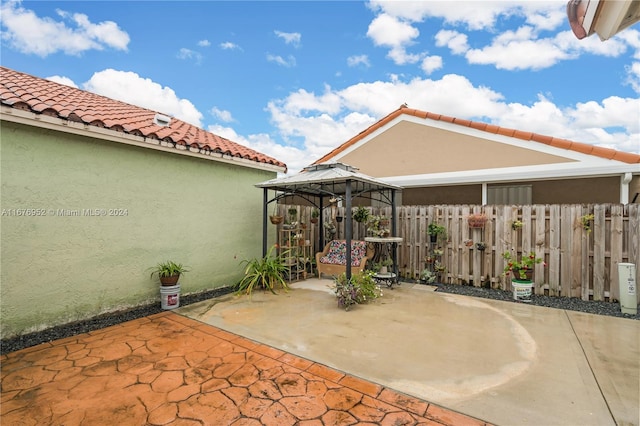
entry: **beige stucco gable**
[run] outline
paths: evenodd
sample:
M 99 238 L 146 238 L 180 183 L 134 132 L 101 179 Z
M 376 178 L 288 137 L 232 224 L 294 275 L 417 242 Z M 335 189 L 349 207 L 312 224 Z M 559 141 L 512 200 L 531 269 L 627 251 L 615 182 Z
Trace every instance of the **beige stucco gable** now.
M 459 172 L 476 170 L 577 162 L 574 151 L 565 156 L 542 151 L 541 146 L 536 149 L 522 147 L 527 143 L 519 140 L 509 141 L 507 137 L 495 135 L 494 141 L 481 136 L 484 132 L 469 129 L 471 134 L 466 134 L 443 128 L 402 120 L 384 129 L 369 139 L 364 140 L 345 153 L 339 160 L 344 163 L 357 165 L 363 173 L 378 177 L 415 175 L 429 173 Z

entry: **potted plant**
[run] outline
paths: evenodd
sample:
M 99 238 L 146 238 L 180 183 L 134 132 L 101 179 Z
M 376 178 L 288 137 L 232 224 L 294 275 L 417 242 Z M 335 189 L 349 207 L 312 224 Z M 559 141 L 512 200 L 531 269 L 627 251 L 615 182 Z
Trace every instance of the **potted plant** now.
M 298 214 L 297 208 L 293 207 L 290 207 L 288 210 L 289 222 L 291 224 L 297 224 L 297 212 Z
M 328 240 L 332 240 L 336 237 L 337 230 L 336 226 L 331 221 L 327 221 L 323 224 Z
M 367 231 L 371 236 L 378 237 L 384 237 L 389 236 L 390 230 L 385 226 L 388 226 L 388 218 L 383 216 L 375 215 L 370 215 L 367 220 Z M 384 224 L 386 220 L 387 225 Z
M 501 255 L 507 262 L 504 268 L 504 275 L 507 276 L 511 273 L 513 273 L 512 284 L 514 295 L 514 300 L 530 301 L 532 293 L 533 285 L 532 277 L 533 275 L 533 268 L 535 264 L 543 263 L 543 259 L 536 256 L 533 251 L 526 255 L 524 253 L 518 261 L 517 256 L 513 256 L 510 251 L 506 251 Z
M 523 227 L 523 222 L 519 220 L 516 220 L 512 222 L 511 226 L 512 230 L 517 230 Z
M 382 292 L 375 280 L 371 271 L 362 271 L 364 272 L 352 275 L 348 281 L 344 272 L 333 280 L 335 284 L 333 288 L 337 298 L 338 306 L 348 311 L 352 305 L 358 304 L 362 304 L 382 296 Z
M 420 281 L 424 283 L 429 284 L 433 283 L 436 281 L 437 275 L 436 273 L 427 268 L 420 272 Z
M 240 263 L 245 265 L 244 276 L 236 285 L 238 293 L 242 293 L 250 295 L 255 288 L 267 289 L 276 294 L 275 287 L 282 287 L 285 291 L 289 288 L 283 277 L 287 267 L 283 264 L 281 256 L 273 256 L 272 253 L 275 246 L 274 244 L 263 258 L 255 258 L 251 260 L 244 260 Z
M 311 212 L 311 217 L 310 222 L 314 224 L 317 224 L 319 219 L 318 220 L 320 213 L 319 209 L 315 208 L 313 208 L 313 210 Z
M 533 266 L 543 262 L 542 258 L 537 257 L 533 251 L 526 255 L 522 255 L 520 259 L 512 255 L 510 251 L 506 251 L 501 255 L 507 262 L 503 272 L 508 276 L 511 271 L 514 275 L 514 279 L 522 281 L 532 281 Z
M 180 275 L 188 272 L 188 268 L 181 264 L 169 260 L 158 264 L 155 267 L 151 268 L 152 270 L 150 277 L 157 275 L 160 281 L 162 286 L 173 286 L 177 284 L 179 279 Z
M 439 239 L 437 238 L 444 239 L 447 237 L 447 231 L 444 226 L 433 222 L 428 225 L 427 234 L 430 235 L 431 242 L 434 243 Z
M 282 223 L 283 219 L 284 219 L 282 215 L 278 215 L 277 208 L 277 202 L 274 206 L 274 210 L 272 215 L 270 215 L 270 220 L 272 224 L 277 225 L 281 223 Z
M 363 206 L 359 206 L 354 212 L 352 216 L 355 221 L 359 223 L 361 223 L 366 222 L 369 217 L 370 214 L 368 209 L 367 208 Z
M 383 215 L 380 216 L 380 226 L 384 228 L 389 227 L 390 223 L 390 219 L 383 214 Z
M 580 217 L 582 218 L 580 218 L 583 229 L 586 230 L 587 234 L 591 233 L 592 229 L 592 225 L 594 218 L 594 214 L 589 214 L 585 215 Z
M 374 262 L 373 268 L 377 273 L 383 275 L 388 274 L 388 267 L 393 266 L 393 260 L 389 257 L 388 257 L 375 264 Z

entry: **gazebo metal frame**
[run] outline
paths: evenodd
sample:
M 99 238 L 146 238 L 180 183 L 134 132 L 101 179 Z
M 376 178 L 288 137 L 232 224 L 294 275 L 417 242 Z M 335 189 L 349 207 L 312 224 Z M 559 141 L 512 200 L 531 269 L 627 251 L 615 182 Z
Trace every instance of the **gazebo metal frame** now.
M 392 235 L 396 235 L 396 194 L 403 189 L 397 186 L 358 172 L 356 168 L 339 162 L 312 164 L 305 168 L 298 174 L 274 179 L 254 185 L 263 189 L 263 257 L 267 252 L 267 237 L 269 204 L 276 203 L 284 197 L 299 197 L 320 210 L 319 223 L 324 224 L 324 208 L 326 199 L 344 199 L 346 212 L 351 212 L 353 198 L 362 198 L 380 201 L 391 206 L 391 229 Z M 351 243 L 353 230 L 351 220 L 345 220 L 346 260 L 346 273 L 347 279 L 351 279 Z M 324 233 L 319 231 L 319 247 L 324 247 Z M 269 191 L 275 191 L 275 196 L 269 199 Z M 380 198 L 374 198 L 372 194 L 378 194 Z

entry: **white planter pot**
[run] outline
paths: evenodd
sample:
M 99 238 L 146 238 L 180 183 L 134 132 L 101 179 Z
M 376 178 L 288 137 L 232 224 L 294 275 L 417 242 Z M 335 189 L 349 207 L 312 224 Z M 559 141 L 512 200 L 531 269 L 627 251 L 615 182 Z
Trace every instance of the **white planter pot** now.
M 533 291 L 533 282 L 529 281 L 524 281 L 512 280 L 512 284 L 514 299 L 516 301 L 527 302 L 531 302 L 531 298 Z

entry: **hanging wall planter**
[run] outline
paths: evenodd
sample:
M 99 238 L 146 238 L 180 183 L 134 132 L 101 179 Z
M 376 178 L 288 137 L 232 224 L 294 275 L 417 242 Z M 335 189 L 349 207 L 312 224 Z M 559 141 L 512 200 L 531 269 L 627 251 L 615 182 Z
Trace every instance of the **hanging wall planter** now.
M 467 217 L 467 220 L 470 228 L 483 228 L 488 219 L 486 215 L 482 214 L 472 214 Z

